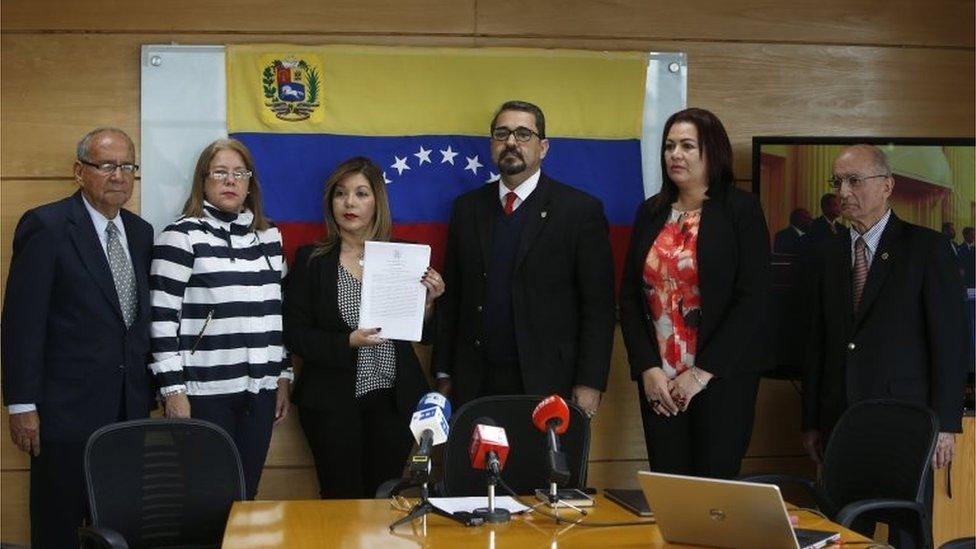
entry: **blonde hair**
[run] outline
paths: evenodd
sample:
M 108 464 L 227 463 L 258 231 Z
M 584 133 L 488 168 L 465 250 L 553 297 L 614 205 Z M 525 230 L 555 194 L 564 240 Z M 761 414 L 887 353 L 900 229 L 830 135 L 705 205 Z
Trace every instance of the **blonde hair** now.
M 367 240 L 389 241 L 391 231 L 392 221 L 385 181 L 381 169 L 369 159 L 365 157 L 353 157 L 339 164 L 330 175 L 325 183 L 323 200 L 324 220 L 328 230 L 327 235 L 315 243 L 315 249 L 310 257 L 315 257 L 326 253 L 334 248 L 339 241 L 339 230 L 333 210 L 332 201 L 337 184 L 352 175 L 360 174 L 364 176 L 369 183 L 374 196 L 374 215 L 367 233 Z
M 205 197 L 205 183 L 210 171 L 210 163 L 216 154 L 221 151 L 226 150 L 237 152 L 243 160 L 247 170 L 252 172 L 244 205 L 252 212 L 253 216 L 249 229 L 253 231 L 265 230 L 271 227 L 270 221 L 264 216 L 261 195 L 261 190 L 252 156 L 246 146 L 241 142 L 232 138 L 217 139 L 207 146 L 200 154 L 194 172 L 190 194 L 183 207 L 182 215 L 188 217 L 202 217 Z

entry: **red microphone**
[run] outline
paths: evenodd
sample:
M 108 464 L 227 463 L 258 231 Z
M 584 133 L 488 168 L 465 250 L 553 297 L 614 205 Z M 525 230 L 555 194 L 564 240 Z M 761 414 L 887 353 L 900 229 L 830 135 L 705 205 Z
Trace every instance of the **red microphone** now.
M 547 460 L 551 490 L 555 490 L 555 486 L 565 484 L 572 477 L 565 454 L 561 453 L 558 436 L 566 432 L 569 426 L 569 409 L 565 400 L 558 395 L 552 395 L 542 400 L 533 411 L 532 418 L 533 424 L 547 436 L 548 451 Z
M 564 434 L 569 426 L 570 412 L 567 404 L 564 399 L 557 394 L 554 394 L 542 400 L 535 408 L 532 415 L 532 420 L 537 429 L 543 432 L 547 432 L 550 427 L 555 430 L 555 434 L 560 435 Z
M 469 449 L 472 468 L 483 470 L 487 469 L 494 475 L 499 475 L 504 466 L 509 450 L 509 446 L 504 428 L 498 426 L 489 418 L 483 417 L 476 420 Z

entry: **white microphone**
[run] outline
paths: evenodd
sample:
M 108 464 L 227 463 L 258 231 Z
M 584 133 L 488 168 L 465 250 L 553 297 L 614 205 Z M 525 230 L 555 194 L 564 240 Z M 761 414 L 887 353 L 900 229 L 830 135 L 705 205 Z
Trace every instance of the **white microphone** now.
M 409 468 L 412 475 L 424 475 L 429 474 L 431 466 L 429 458 L 432 447 L 446 442 L 449 431 L 448 419 L 451 413 L 451 407 L 449 401 L 442 395 L 436 392 L 432 392 L 423 396 L 418 403 L 417 410 L 411 417 L 410 428 L 419 447 L 417 452 L 411 459 Z

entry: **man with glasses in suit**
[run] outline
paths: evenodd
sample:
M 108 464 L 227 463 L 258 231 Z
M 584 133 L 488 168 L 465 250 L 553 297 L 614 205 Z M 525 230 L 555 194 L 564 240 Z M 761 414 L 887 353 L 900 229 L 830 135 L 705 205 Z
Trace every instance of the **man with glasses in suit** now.
M 149 346 L 148 272 L 153 238 L 151 225 L 121 207 L 131 198 L 137 167 L 133 142 L 122 130 L 101 127 L 87 134 L 78 144 L 73 172 L 80 189 L 70 197 L 26 211 L 16 229 L 2 315 L 2 388 L 9 415 L 10 433 L 15 445 L 30 456 L 30 494 L 31 546 L 37 548 L 78 547 L 77 529 L 83 522 L 86 506 L 82 467 L 83 448 L 89 435 L 103 425 L 122 420 L 147 417 L 152 396 L 146 362 Z
M 837 191 L 843 216 L 850 222 L 850 229 L 821 244 L 814 252 L 814 283 L 810 302 L 814 308 L 803 388 L 803 444 L 813 460 L 820 465 L 826 440 L 838 418 L 850 404 L 866 399 L 883 398 L 910 401 L 930 407 L 938 415 L 940 432 L 932 466 L 942 468 L 953 459 L 955 433 L 961 430 L 965 362 L 968 358 L 965 327 L 964 297 L 956 261 L 939 232 L 903 221 L 892 211 L 889 200 L 895 183 L 886 155 L 874 145 L 856 145 L 843 149 L 834 163 L 831 183 Z
M 458 405 L 480 396 L 506 394 L 559 394 L 578 403 L 589 416 L 595 414 L 607 381 L 614 326 L 613 267 L 607 221 L 600 200 L 548 177 L 540 168 L 550 145 L 545 132 L 545 119 L 540 107 L 524 101 L 508 101 L 498 109 L 490 126 L 492 158 L 500 173 L 500 179 L 460 196 L 455 202 L 450 222 L 444 270 L 446 289 L 438 304 L 438 332 L 432 358 L 440 391 L 451 395 Z

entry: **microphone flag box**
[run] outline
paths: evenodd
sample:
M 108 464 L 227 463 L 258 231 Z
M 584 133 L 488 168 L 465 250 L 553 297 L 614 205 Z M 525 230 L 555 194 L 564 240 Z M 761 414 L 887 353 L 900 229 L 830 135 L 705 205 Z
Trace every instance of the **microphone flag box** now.
M 420 441 L 422 435 L 425 430 L 430 430 L 433 436 L 432 440 L 432 444 L 436 446 L 442 444 L 446 441 L 449 430 L 448 423 L 440 407 L 431 407 L 415 412 L 412 416 L 410 427 L 416 441 Z
M 504 428 L 497 426 L 480 424 L 475 427 L 469 451 L 472 463 L 476 468 L 484 468 L 485 461 L 487 452 L 493 451 L 497 454 L 499 461 L 503 464 L 505 463 L 509 449 L 506 433 Z

